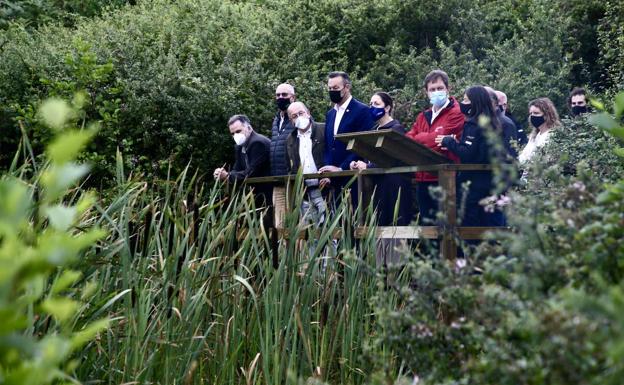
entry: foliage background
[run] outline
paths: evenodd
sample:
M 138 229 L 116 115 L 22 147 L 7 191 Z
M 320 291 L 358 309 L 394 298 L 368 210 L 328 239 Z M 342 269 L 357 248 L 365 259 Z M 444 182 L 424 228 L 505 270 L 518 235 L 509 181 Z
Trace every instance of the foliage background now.
M 538 96 L 550 96 L 564 114 L 566 93 L 574 86 L 586 86 L 599 93 L 621 86 L 622 6 L 619 2 L 521 0 L 512 2 L 496 0 L 431 2 L 391 0 L 372 2 L 361 0 L 231 1 L 197 0 L 167 1 L 35 1 L 3 3 L 0 37 L 0 162 L 7 165 L 21 135 L 17 122 L 21 120 L 36 149 L 41 148 L 50 137 L 33 112 L 48 94 L 71 98 L 76 90 L 86 90 L 90 96 L 84 118 L 102 122 L 100 133 L 86 154 L 95 166 L 95 176 L 88 183 L 110 185 L 117 147 L 124 151 L 127 170 L 164 176 L 171 160 L 179 172 L 188 162 L 205 171 L 232 161 L 231 144 L 224 127 L 229 115 L 246 112 L 259 132 L 267 133 L 275 110 L 272 98 L 275 85 L 287 80 L 296 86 L 299 99 L 310 105 L 315 119 L 322 121 L 329 104 L 324 88 L 326 75 L 331 70 L 347 70 L 355 80 L 354 95 L 365 102 L 375 90 L 386 90 L 395 95 L 398 106 L 394 115 L 408 127 L 426 103 L 420 84 L 426 72 L 439 67 L 451 74 L 454 96 L 473 83 L 485 83 L 507 92 L 512 112 L 523 122 L 528 101 Z

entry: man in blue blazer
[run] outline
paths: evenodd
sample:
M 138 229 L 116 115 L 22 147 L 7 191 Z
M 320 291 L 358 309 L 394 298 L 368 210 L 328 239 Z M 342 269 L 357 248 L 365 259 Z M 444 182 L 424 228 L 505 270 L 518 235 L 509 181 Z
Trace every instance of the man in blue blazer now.
M 374 122 L 369 112 L 369 106 L 353 98 L 351 94 L 351 82 L 348 74 L 344 72 L 331 72 L 328 76 L 328 83 L 329 97 L 335 106 L 326 113 L 325 134 L 325 145 L 324 160 L 325 166 L 319 169 L 319 172 L 332 172 L 350 169 L 350 163 L 361 158 L 346 149 L 346 144 L 334 138 L 336 134 L 347 133 L 370 130 L 374 126 Z

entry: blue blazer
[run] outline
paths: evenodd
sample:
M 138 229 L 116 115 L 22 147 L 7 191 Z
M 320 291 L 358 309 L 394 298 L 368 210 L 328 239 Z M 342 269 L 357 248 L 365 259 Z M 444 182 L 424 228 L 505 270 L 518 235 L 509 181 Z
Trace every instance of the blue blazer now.
M 325 134 L 325 151 L 324 155 L 325 165 L 331 165 L 339 167 L 345 170 L 349 170 L 351 161 L 362 159 L 355 154 L 346 150 L 346 144 L 338 140 L 334 140 L 334 124 L 337 111 L 333 108 L 326 113 Z M 374 124 L 369 112 L 369 107 L 354 98 L 348 104 L 337 131 L 337 134 L 371 130 Z

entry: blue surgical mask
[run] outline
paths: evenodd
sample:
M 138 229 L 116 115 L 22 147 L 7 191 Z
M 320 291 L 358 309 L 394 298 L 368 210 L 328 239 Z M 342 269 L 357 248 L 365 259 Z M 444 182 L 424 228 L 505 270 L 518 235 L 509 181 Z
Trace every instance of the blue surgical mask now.
M 386 111 L 385 112 L 385 108 L 381 107 L 375 107 L 371 106 L 370 108 L 369 106 L 369 113 L 374 122 L 378 120 L 385 115 Z
M 438 108 L 442 107 L 447 102 L 448 98 L 448 93 L 445 91 L 435 91 L 430 93 L 430 101 L 432 105 Z

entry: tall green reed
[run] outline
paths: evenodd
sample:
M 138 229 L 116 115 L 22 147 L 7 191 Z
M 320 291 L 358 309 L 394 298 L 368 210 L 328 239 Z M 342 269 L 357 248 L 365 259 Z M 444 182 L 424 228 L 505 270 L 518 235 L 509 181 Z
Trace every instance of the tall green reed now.
M 368 370 L 363 352 L 376 330 L 370 299 L 378 289 L 374 272 L 374 241 L 372 232 L 359 241 L 352 237 L 356 214 L 347 203 L 340 204 L 319 229 L 299 221 L 303 189 L 295 189 L 296 204 L 285 220 L 286 231 L 291 237 L 278 243 L 279 266 L 273 267 L 270 236 L 262 221 L 263 209 L 254 207 L 254 197 L 243 189 L 229 192 L 221 185 L 208 186 L 186 169 L 177 179 L 148 184 L 132 177 L 126 180 L 122 166 L 118 166 L 118 188 L 100 208 L 98 215 L 84 220 L 109 229 L 110 237 L 91 251 L 84 261 L 85 276 L 97 283 L 98 294 L 92 301 L 94 313 L 85 312 L 82 323 L 106 313 L 114 322 L 108 332 L 83 351 L 83 362 L 76 376 L 90 383 L 233 384 L 286 384 L 301 378 L 314 378 L 332 383 L 364 383 Z M 297 233 L 304 233 L 307 239 L 295 240 Z M 303 186 L 300 179 L 294 185 Z

